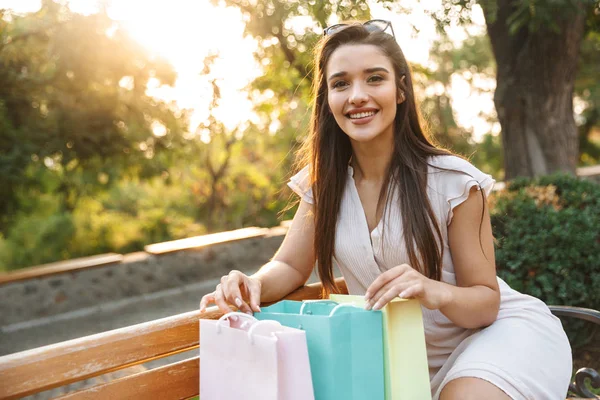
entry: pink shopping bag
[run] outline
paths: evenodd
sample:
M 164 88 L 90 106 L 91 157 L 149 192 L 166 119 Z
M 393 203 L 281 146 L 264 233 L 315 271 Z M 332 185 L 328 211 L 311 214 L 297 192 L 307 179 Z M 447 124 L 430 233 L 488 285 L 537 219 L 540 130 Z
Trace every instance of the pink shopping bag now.
M 200 320 L 200 400 L 314 400 L 314 395 L 305 332 L 298 329 L 285 327 L 275 321 L 259 321 L 249 315 L 242 313 L 228 313 L 217 321 L 211 320 Z

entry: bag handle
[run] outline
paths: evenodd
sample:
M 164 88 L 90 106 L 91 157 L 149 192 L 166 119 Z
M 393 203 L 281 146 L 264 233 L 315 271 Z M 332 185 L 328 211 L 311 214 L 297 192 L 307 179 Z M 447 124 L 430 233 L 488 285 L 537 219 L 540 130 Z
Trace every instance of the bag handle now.
M 263 325 L 275 325 L 275 329 L 276 327 L 278 332 L 283 330 L 283 326 L 277 321 L 273 320 L 260 320 L 253 324 L 250 328 L 247 334 L 250 342 L 250 344 L 254 344 L 254 332 L 257 327 Z M 271 334 L 273 337 L 277 337 L 274 334 L 275 331 L 272 331 Z
M 299 314 L 304 316 L 304 311 L 307 304 L 310 303 L 332 304 L 338 304 L 338 303 L 332 300 L 306 300 L 302 303 Z M 312 315 L 312 310 L 311 312 L 310 310 L 306 312 L 306 315 Z
M 329 315 L 329 317 L 331 317 L 341 308 L 349 307 L 362 309 L 362 308 L 353 304 L 345 303 L 341 304 L 339 304 L 332 309 Z
M 258 321 L 254 316 L 240 312 L 232 312 L 224 314 L 222 317 L 221 316 L 217 322 L 216 327 L 216 332 L 219 333 L 221 332 L 222 322 L 227 319 L 234 317 L 242 317 L 247 318 L 251 321 L 247 321 L 246 323 L 252 321 L 250 322 L 254 322 Z

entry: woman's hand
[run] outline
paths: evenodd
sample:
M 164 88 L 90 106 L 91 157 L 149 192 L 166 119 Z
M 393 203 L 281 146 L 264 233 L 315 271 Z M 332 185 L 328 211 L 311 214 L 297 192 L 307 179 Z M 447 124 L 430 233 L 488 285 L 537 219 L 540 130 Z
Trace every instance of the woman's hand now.
M 365 295 L 365 299 L 367 303 L 365 308 L 377 310 L 383 307 L 397 296 L 401 298 L 413 298 L 419 300 L 422 305 L 429 309 L 439 309 L 450 303 L 452 295 L 448 287 L 444 283 L 427 278 L 407 264 L 402 264 L 391 269 L 381 274 L 369 287 Z
M 216 304 L 223 313 L 228 313 L 233 311 L 229 305 L 235 305 L 241 312 L 245 312 L 250 314 L 254 311 L 260 313 L 261 283 L 258 279 L 250 277 L 237 270 L 233 270 L 227 275 L 222 277 L 214 292 L 207 294 L 201 299 L 200 306 L 200 312 L 204 312 L 208 304 L 212 303 Z

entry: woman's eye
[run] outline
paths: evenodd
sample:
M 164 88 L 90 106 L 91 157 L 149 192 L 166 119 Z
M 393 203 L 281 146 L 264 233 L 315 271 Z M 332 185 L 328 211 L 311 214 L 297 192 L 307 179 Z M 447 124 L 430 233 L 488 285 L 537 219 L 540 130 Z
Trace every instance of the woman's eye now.
M 368 78 L 368 82 L 378 82 L 384 80 L 384 78 L 382 76 L 378 75 L 373 75 Z
M 337 81 L 333 83 L 332 87 L 337 89 L 338 88 L 342 88 L 347 85 L 345 81 Z

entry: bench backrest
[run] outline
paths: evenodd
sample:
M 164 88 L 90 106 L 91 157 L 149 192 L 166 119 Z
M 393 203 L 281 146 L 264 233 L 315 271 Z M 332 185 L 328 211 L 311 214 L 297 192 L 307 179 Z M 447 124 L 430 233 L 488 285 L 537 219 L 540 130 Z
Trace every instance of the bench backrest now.
M 136 325 L 0 357 L 0 399 L 16 399 L 140 364 L 199 348 L 199 318 L 218 319 L 223 315 L 213 307 L 203 313 L 195 311 Z M 184 399 L 199 395 L 199 360 L 197 356 L 189 359 L 135 374 L 66 395 L 62 399 L 147 398 Z M 321 284 L 314 284 L 300 288 L 285 298 L 296 300 L 318 299 L 321 292 Z M 347 291 L 343 280 L 338 280 L 341 290 Z

